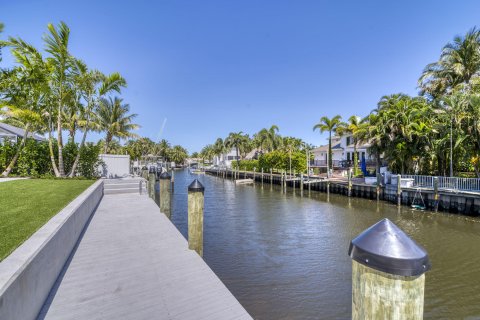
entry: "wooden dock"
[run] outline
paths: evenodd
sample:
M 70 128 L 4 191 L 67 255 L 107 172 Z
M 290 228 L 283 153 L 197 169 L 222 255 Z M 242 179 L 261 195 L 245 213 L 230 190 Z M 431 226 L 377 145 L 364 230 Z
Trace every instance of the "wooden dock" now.
M 40 314 L 38 319 L 232 319 L 252 319 L 247 312 L 197 253 L 188 249 L 187 242 L 166 216 L 160 212 L 158 206 L 147 195 L 129 194 L 114 194 L 104 196 L 85 231 L 77 247 L 56 283 Z

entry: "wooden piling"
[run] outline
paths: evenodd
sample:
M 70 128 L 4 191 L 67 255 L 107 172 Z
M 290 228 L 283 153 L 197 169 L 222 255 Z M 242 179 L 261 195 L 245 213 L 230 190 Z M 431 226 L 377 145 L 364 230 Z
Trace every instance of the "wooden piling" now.
M 261 183 L 263 187 L 264 174 L 264 170 L 262 166 L 261 171 Z
M 300 178 L 300 188 L 301 192 L 303 192 L 304 186 L 304 180 L 303 173 L 301 173 Z
M 156 176 L 156 171 L 154 167 L 150 167 L 149 169 L 148 182 L 148 193 L 150 198 L 153 199 L 154 199 L 154 191 Z
M 160 202 L 159 208 L 160 206 L 160 212 L 164 213 L 167 217 L 171 218 L 171 193 L 170 186 L 171 178 L 170 174 L 167 173 L 169 172 L 163 172 L 159 177 L 160 199 L 159 204 Z
M 380 195 L 382 182 L 381 183 L 382 178 L 381 174 L 377 172 L 377 176 L 376 193 L 377 201 L 381 200 L 380 199 Z
M 348 255 L 352 258 L 352 319 L 423 319 L 425 272 L 430 269 L 430 263 L 427 252 L 400 229 L 388 219 L 383 219 L 362 233 L 351 242 Z
M 174 176 L 174 172 L 172 169 L 171 176 L 171 191 L 173 194 L 174 190 L 175 181 Z
M 397 176 L 397 206 L 400 206 L 401 204 L 402 193 L 401 182 L 401 176 L 399 173 Z
M 271 167 L 270 169 L 270 181 L 271 187 L 273 184 L 273 171 Z
M 255 183 L 256 179 L 256 167 L 254 167 L 253 170 L 253 180 Z
M 439 181 L 438 177 L 433 177 L 433 181 L 434 197 L 434 209 L 436 213 L 438 211 L 439 201 L 439 190 L 438 192 L 439 186 Z
M 194 250 L 201 256 L 203 256 L 203 229 L 204 207 L 204 188 L 202 184 L 196 179 L 188 186 L 188 241 L 189 249 Z
M 160 187 L 158 174 L 157 174 L 155 179 L 154 190 L 154 198 L 153 198 L 155 203 L 160 207 Z

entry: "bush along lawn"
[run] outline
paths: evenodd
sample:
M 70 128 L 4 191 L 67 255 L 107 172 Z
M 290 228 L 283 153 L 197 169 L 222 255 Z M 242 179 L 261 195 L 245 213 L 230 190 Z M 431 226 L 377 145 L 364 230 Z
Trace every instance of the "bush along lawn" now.
M 76 180 L 29 179 L 4 182 L 0 182 L 0 261 L 6 257 L 52 217 L 60 211 L 88 187 L 94 183 L 94 180 Z

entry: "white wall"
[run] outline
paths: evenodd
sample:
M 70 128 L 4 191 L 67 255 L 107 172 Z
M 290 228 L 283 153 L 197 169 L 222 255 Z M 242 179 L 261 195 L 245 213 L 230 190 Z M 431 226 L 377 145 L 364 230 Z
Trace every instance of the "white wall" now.
M 111 178 L 116 178 L 128 176 L 130 173 L 130 155 L 119 155 L 103 154 L 99 154 L 99 158 L 104 162 L 105 166 L 100 166 L 99 171 L 102 177 Z

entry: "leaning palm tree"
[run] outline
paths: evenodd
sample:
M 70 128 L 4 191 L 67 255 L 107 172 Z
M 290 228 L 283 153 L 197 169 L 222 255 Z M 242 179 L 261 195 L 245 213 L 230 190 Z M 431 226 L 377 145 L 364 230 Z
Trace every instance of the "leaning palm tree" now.
M 328 161 L 328 167 L 331 171 L 332 167 L 332 133 L 341 123 L 341 116 L 337 115 L 330 119 L 328 117 L 324 116 L 320 119 L 320 122 L 316 124 L 313 128 L 314 131 L 318 129 L 322 133 L 326 131 L 330 132 L 329 133 L 329 139 L 328 156 L 329 154 Z
M 357 176 L 358 166 L 358 157 L 357 153 L 358 135 L 359 128 L 361 119 L 357 116 L 353 115 L 348 119 L 348 123 L 343 123 L 339 126 L 337 128 L 336 133 L 340 135 L 342 135 L 346 133 L 352 135 L 354 153 L 353 151 L 353 174 Z
M 132 123 L 133 120 L 138 114 L 129 114 L 129 104 L 122 104 L 123 100 L 117 97 L 113 98 L 110 97 L 109 99 L 101 98 L 96 111 L 96 127 L 98 131 L 106 132 L 104 147 L 104 153 L 107 153 L 109 149 L 109 144 L 114 137 L 123 138 L 128 138 L 137 137 L 137 134 L 130 132 L 140 127 L 136 124 Z
M 473 28 L 467 32 L 466 36 L 456 36 L 452 42 L 447 44 L 443 49 L 439 61 L 428 64 L 423 71 L 418 81 L 418 84 L 422 94 L 427 94 L 435 98 L 445 93 L 449 94 L 458 84 L 468 84 L 472 78 L 479 75 L 480 69 L 480 30 Z

